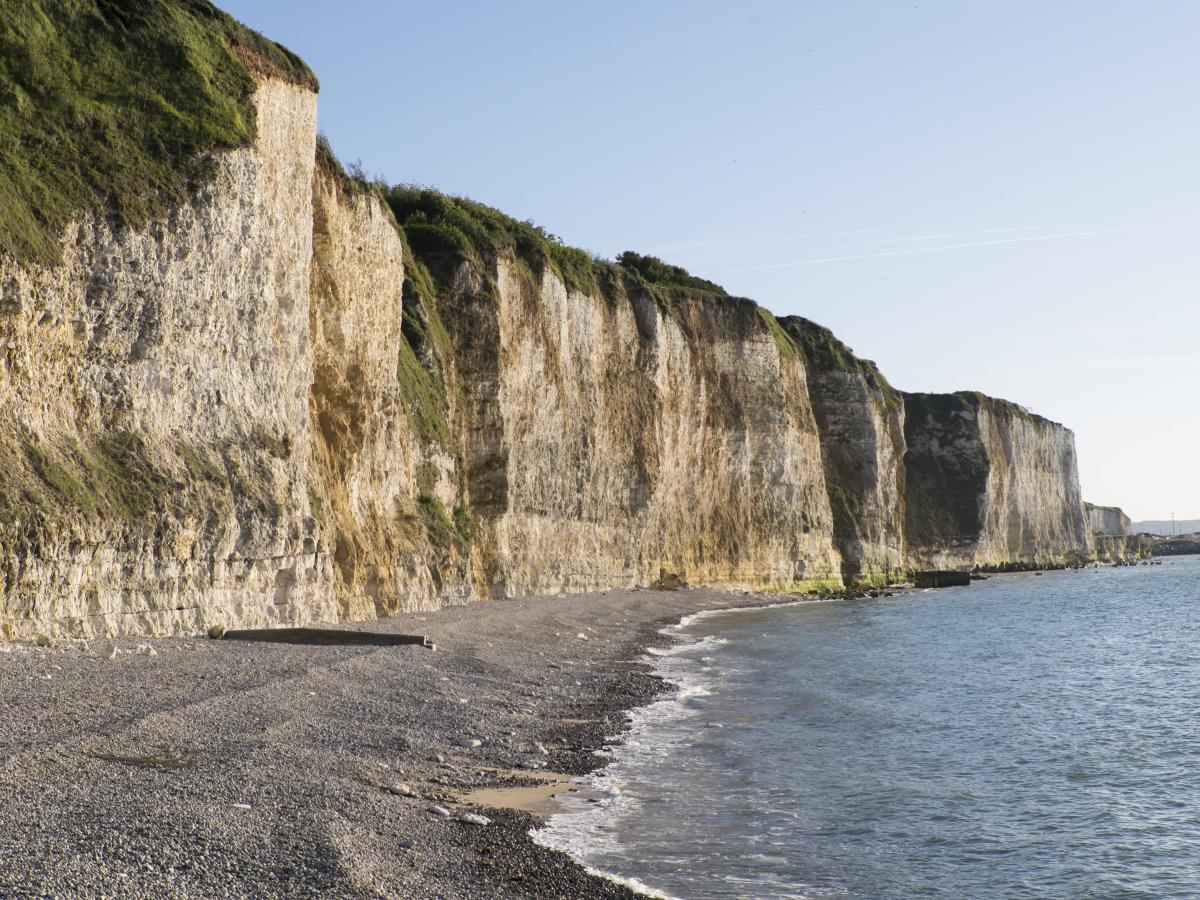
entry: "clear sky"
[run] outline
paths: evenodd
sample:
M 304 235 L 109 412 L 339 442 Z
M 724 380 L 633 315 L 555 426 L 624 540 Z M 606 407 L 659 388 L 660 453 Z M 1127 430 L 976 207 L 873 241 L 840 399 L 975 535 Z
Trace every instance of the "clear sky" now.
M 829 326 L 902 389 L 942 391 L 970 388 L 1011 399 L 1075 429 L 1085 498 L 1124 507 L 1134 518 L 1200 517 L 1200 480 L 1193 471 L 1200 442 L 1200 297 L 1200 5 L 1190 0 L 820 0 L 649 0 L 597 3 L 218 0 L 229 12 L 305 57 L 321 79 L 320 120 L 339 156 L 391 181 L 428 184 L 539 222 L 568 242 L 609 257 L 627 248 L 660 255 L 783 314 L 801 314 Z

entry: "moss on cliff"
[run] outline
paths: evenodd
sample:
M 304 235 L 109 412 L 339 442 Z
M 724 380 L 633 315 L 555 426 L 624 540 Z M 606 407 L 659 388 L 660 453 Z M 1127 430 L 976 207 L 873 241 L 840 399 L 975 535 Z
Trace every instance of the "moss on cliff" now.
M 0 250 L 21 260 L 53 263 L 60 257 L 59 234 L 68 221 L 83 210 L 112 213 L 118 221 L 136 225 L 180 202 L 209 174 L 202 153 L 249 144 L 256 134 L 252 73 L 277 77 L 316 89 L 316 78 L 296 56 L 240 24 L 204 0 L 148 0 L 139 4 L 109 0 L 23 0 L 5 4 L 0 23 Z
M 835 537 L 843 539 L 860 537 L 864 529 L 864 523 L 861 498 L 858 493 L 848 490 L 827 475 L 826 487 L 834 523 Z
M 836 338 L 830 330 L 802 317 L 790 316 L 782 319 L 780 323 L 802 352 L 807 362 L 811 365 L 826 369 L 852 373 L 859 372 L 859 362 L 849 347 Z
M 437 278 L 444 278 L 462 260 L 481 262 L 507 250 L 537 270 L 550 267 L 570 290 L 588 293 L 597 291 L 596 268 L 607 264 L 593 260 L 585 250 L 564 246 L 556 236 L 531 222 L 520 222 L 492 208 L 465 198 L 453 197 L 428 189 L 411 186 L 395 186 L 388 194 L 388 202 L 414 253 Z
M 760 307 L 758 313 L 771 335 L 781 357 L 790 358 L 800 358 L 800 351 L 795 341 L 782 326 L 777 318 L 767 310 Z
M 902 405 L 903 401 L 899 391 L 892 387 L 872 361 L 858 358 L 850 348 L 836 337 L 831 330 L 803 317 L 789 316 L 780 320 L 781 327 L 792 337 L 810 366 L 828 370 L 838 371 L 861 376 L 875 395 L 874 399 L 882 406 L 881 412 L 897 409 Z
M 693 275 L 681 267 L 667 263 L 656 257 L 640 254 L 634 251 L 625 251 L 618 256 L 617 263 L 628 274 L 632 275 L 644 284 L 662 288 L 679 295 L 696 296 L 709 295 L 722 298 L 729 297 L 727 291 L 718 284 Z
M 482 264 L 478 268 L 487 278 L 489 267 L 486 263 L 500 254 L 509 253 L 535 277 L 548 268 L 572 291 L 612 298 L 626 293 L 630 287 L 641 287 L 661 302 L 681 298 L 734 299 L 719 285 L 651 256 L 625 250 L 614 262 L 598 259 L 581 249 L 564 245 L 558 237 L 530 221 L 519 221 L 495 209 L 465 198 L 454 197 L 426 188 L 401 185 L 389 190 L 387 200 L 415 255 L 440 284 L 450 280 L 461 261 Z
M 0 481 L 0 511 L 5 519 L 29 518 L 33 521 L 42 521 L 62 513 L 94 520 L 138 521 L 171 498 L 174 480 L 152 463 L 141 439 L 137 435 L 118 433 L 104 436 L 87 445 L 73 439 L 47 444 L 33 437 L 23 437 L 19 448 L 8 444 L 0 454 L 5 475 Z

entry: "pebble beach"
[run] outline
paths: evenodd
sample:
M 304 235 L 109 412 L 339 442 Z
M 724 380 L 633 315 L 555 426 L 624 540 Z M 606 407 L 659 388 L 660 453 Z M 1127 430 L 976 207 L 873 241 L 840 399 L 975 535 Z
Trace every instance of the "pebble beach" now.
M 742 594 L 692 588 L 678 591 L 618 591 L 569 597 L 495 601 L 404 616 L 351 629 L 427 635 L 438 648 L 326 646 L 186 638 L 132 639 L 71 646 L 0 645 L 0 895 L 18 897 L 344 897 L 451 898 L 636 896 L 629 888 L 589 873 L 562 854 L 537 845 L 527 835 L 554 806 L 553 794 L 573 789 L 570 779 L 603 764 L 596 752 L 622 730 L 626 712 L 667 689 L 639 660 L 646 647 L 664 640 L 658 629 L 691 612 L 771 601 Z

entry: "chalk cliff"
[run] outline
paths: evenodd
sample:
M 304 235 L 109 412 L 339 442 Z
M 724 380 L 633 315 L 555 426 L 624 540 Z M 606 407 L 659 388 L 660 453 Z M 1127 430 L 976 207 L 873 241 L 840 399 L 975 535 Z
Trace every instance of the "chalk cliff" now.
M 1123 562 L 1150 557 L 1153 539 L 1136 534 L 1131 520 L 1120 508 L 1100 506 L 1085 502 L 1084 507 L 1092 534 L 1095 559 L 1105 562 Z
M 1011 403 L 968 391 L 954 394 L 905 394 L 906 533 L 910 556 L 916 566 L 957 568 L 1061 565 L 1084 561 L 1091 553 L 1091 536 L 1080 495 L 1074 439 L 1070 430 Z
M 1134 530 L 1130 518 L 1118 507 L 1099 506 L 1086 502 L 1084 505 L 1090 529 L 1094 534 L 1105 535 L 1134 535 Z
M 143 228 L 115 227 L 95 214 L 85 213 L 62 234 L 62 261 L 50 267 L 0 259 L 0 511 L 0 633 L 21 637 L 48 628 L 75 632 L 195 630 L 216 619 L 265 625 L 333 615 L 327 562 L 318 551 L 321 534 L 310 504 L 309 388 L 313 381 L 309 338 L 308 267 L 311 255 L 313 151 L 316 129 L 315 95 L 304 88 L 269 79 L 256 90 L 257 138 L 252 146 L 215 155 L 212 176 L 189 201 Z
M 1146 535 L 1138 534 L 1127 535 L 1093 534 L 1094 559 L 1100 562 L 1114 563 L 1145 559 L 1153 555 L 1154 539 Z
M 315 80 L 294 58 L 196 0 L 172 23 L 192 29 L 176 40 L 207 56 L 163 56 L 181 84 L 202 65 L 223 74 L 195 114 L 197 132 L 172 151 L 199 162 L 181 186 L 162 176 L 127 188 L 121 216 L 98 200 L 78 203 L 65 221 L 0 203 L 0 635 L 197 632 L 212 624 L 259 626 L 364 618 L 496 597 L 683 582 L 784 590 L 896 577 L 914 566 L 1041 565 L 1076 561 L 1092 552 L 1068 429 L 979 394 L 903 395 L 825 329 L 799 317 L 782 319 L 676 267 L 632 253 L 606 264 L 484 206 L 427 191 L 381 187 L 347 175 L 317 136 Z M 136 41 L 104 32 L 87 46 L 118 48 L 157 40 L 160 19 L 131 17 Z M 153 105 L 141 104 L 143 152 L 164 145 Z M 126 207 L 149 190 L 166 199 L 135 216 Z M 61 27 L 83 27 L 58 3 Z
M 845 580 L 886 580 L 899 576 L 906 567 L 904 528 L 905 466 L 904 401 L 871 361 L 861 360 L 827 329 L 801 317 L 786 317 L 780 323 L 802 351 L 808 370 L 809 391 L 819 430 L 825 481 L 834 518 L 834 540 L 843 559 L 842 573 Z
M 499 340 L 485 348 L 476 341 L 465 358 L 482 359 L 484 371 L 495 371 L 495 394 L 478 392 L 473 398 L 471 432 L 494 435 L 467 460 L 474 471 L 488 471 L 488 490 L 503 492 L 505 506 L 483 511 L 489 582 L 494 593 L 576 590 L 649 583 L 664 573 L 699 583 L 781 585 L 835 577 L 840 563 L 830 538 L 831 514 L 819 465 L 819 439 L 807 393 L 804 363 L 788 344 L 777 342 L 759 309 L 750 302 L 665 292 L 657 297 L 636 283 L 611 286 L 608 293 L 569 290 L 549 268 L 533 279 L 517 261 L 502 256 L 486 277 L 495 277 L 493 298 L 470 298 Z

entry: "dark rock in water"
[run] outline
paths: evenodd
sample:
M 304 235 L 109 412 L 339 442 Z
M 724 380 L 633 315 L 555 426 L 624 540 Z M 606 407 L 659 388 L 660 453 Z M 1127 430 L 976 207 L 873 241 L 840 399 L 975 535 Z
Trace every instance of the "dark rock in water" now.
M 971 579 L 971 573 L 966 571 L 942 571 L 933 570 L 916 572 L 915 582 L 916 588 L 941 588 L 955 586 L 969 586 Z

